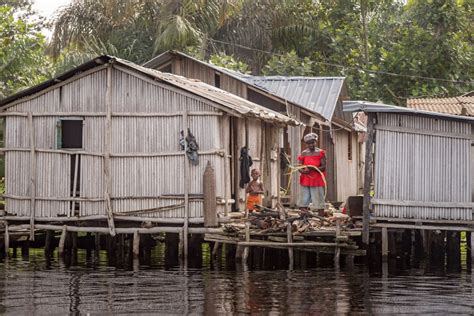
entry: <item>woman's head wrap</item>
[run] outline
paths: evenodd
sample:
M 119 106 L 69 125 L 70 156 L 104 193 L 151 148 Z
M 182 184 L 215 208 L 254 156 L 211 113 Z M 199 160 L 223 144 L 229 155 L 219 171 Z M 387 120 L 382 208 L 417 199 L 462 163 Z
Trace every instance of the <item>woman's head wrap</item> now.
M 317 141 L 318 139 L 318 135 L 315 133 L 309 133 L 304 136 L 304 142 L 307 143 L 314 141 Z

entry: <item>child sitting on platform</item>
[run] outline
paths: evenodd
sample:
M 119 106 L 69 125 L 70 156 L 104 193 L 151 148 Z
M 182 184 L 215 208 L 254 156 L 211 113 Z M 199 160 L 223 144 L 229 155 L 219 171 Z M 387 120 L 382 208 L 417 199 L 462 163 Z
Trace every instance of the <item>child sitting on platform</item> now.
M 257 209 L 254 205 L 262 205 L 262 199 L 264 192 L 263 182 L 258 181 L 261 175 L 259 169 L 251 169 L 251 176 L 252 180 L 248 184 L 246 188 L 247 197 L 247 201 L 246 206 L 248 212 L 252 212 Z

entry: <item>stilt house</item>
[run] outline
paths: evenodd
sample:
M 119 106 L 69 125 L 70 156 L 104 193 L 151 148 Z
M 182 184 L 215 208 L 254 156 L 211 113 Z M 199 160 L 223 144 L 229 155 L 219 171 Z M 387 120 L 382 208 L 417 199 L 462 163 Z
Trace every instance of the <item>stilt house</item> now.
M 245 75 L 206 63 L 180 52 L 168 51 L 147 62 L 144 66 L 162 71 L 181 75 L 188 78 L 195 78 L 268 108 L 296 119 L 304 123 L 307 127 L 288 127 L 283 134 L 283 150 L 289 155 L 292 164 L 297 164 L 297 157 L 304 147 L 302 140 L 305 133 L 312 131 L 319 134 L 319 147 L 327 150 L 328 156 L 327 177 L 328 189 L 327 200 L 332 201 L 343 201 L 350 195 L 355 195 L 361 192 L 362 188 L 363 153 L 362 146 L 358 141 L 358 136 L 352 125 L 352 117 L 342 112 L 342 101 L 347 99 L 347 89 L 344 78 L 340 77 L 258 77 Z M 294 172 L 290 178 L 285 171 L 281 180 L 282 189 L 288 189 L 291 204 L 295 204 L 299 193 L 298 174 Z M 247 145 L 250 149 L 250 153 L 257 160 L 261 159 L 258 145 L 251 142 L 238 143 L 238 147 Z M 243 192 L 235 192 L 241 197 Z
M 145 218 L 153 217 L 174 220 L 174 223 L 203 223 L 203 174 L 208 162 L 214 168 L 217 211 L 223 213 L 229 211 L 232 203 L 231 197 L 238 188 L 239 156 L 234 150 L 237 141 L 249 137 L 259 151 L 261 159 L 258 163 L 262 172 L 269 204 L 276 202 L 279 196 L 279 139 L 286 124 L 299 125 L 298 121 L 202 82 L 156 71 L 111 56 L 101 56 L 51 80 L 0 101 L 1 114 L 5 119 L 5 155 L 6 175 L 5 210 L 10 217 L 35 220 L 60 220 L 66 217 L 107 219 L 112 233 L 116 219 Z M 198 145 L 198 164 L 190 163 L 180 143 L 180 132 L 189 130 L 194 135 Z
M 474 118 L 426 111 L 388 105 L 358 101 L 347 101 L 344 106 L 346 111 L 362 111 L 368 113 L 368 143 L 371 147 L 370 139 L 374 140 L 373 150 L 370 146 L 369 154 L 373 152 L 373 169 L 369 162 L 372 158 L 367 159 L 366 183 L 373 183 L 373 197 L 370 201 L 373 216 L 378 220 L 388 220 L 394 222 L 434 223 L 473 224 L 474 190 Z M 368 186 L 365 194 L 368 199 L 370 192 Z

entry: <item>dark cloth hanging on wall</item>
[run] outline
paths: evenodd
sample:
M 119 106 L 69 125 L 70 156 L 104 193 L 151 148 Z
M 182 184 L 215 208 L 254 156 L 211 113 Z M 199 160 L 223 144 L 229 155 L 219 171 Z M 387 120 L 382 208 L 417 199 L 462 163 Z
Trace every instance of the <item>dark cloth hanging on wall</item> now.
M 250 182 L 250 174 L 249 176 L 250 168 L 253 163 L 251 156 L 249 155 L 248 148 L 245 146 L 241 148 L 240 153 L 240 179 L 239 184 L 240 188 L 245 188 L 245 184 Z
M 196 140 L 195 136 L 191 133 L 190 129 L 188 127 L 187 135 L 185 139 L 187 144 L 186 154 L 192 165 L 198 165 L 199 161 L 198 152 L 199 147 Z
M 179 139 L 179 143 L 181 150 L 186 150 L 186 155 L 190 161 L 192 165 L 198 165 L 199 161 L 198 152 L 199 147 L 196 140 L 195 136 L 191 133 L 190 129 L 188 128 L 186 137 L 184 137 L 184 131 L 181 131 L 180 134 Z
M 280 148 L 280 152 L 279 156 L 280 160 L 280 168 L 281 170 L 285 170 L 289 167 L 290 163 L 290 160 L 286 153 L 285 154 L 284 148 Z

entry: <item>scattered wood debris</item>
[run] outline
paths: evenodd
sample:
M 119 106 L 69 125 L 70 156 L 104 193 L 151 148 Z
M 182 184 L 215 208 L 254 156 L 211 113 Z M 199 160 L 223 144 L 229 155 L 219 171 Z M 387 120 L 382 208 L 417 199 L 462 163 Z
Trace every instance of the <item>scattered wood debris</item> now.
M 351 219 L 348 215 L 336 212 L 334 208 L 330 207 L 325 212 L 325 216 L 320 216 L 315 212 L 309 210 L 291 209 L 287 209 L 279 205 L 274 209 L 266 208 L 262 206 L 258 206 L 259 211 L 253 212 L 248 214 L 246 219 L 243 213 L 240 219 L 236 214 L 232 216 L 234 222 L 223 225 L 224 231 L 229 233 L 238 232 L 244 230 L 247 222 L 251 224 L 250 228 L 260 230 L 260 233 L 287 232 L 287 225 L 291 225 L 291 230 L 294 235 L 315 231 L 328 229 L 333 231 L 336 227 L 336 221 L 339 221 L 341 231 L 353 227 Z

